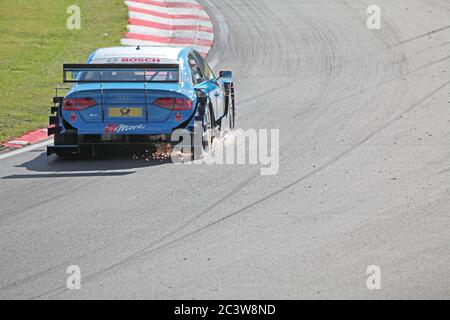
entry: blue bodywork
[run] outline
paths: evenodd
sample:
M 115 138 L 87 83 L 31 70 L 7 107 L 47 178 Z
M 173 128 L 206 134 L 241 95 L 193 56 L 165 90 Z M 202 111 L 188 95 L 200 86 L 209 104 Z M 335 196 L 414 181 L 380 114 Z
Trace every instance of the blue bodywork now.
M 111 107 L 123 107 L 124 104 L 116 101 L 114 96 L 109 97 L 104 95 L 103 106 L 97 105 L 81 111 L 70 111 L 62 110 L 62 118 L 66 120 L 72 127 L 77 129 L 79 134 L 91 134 L 98 135 L 115 133 L 111 131 L 112 126 L 121 124 L 126 125 L 127 130 L 116 133 L 127 134 L 148 134 L 152 135 L 163 134 L 171 134 L 174 129 L 180 126 L 180 123 L 189 119 L 191 126 L 194 119 L 193 115 L 196 111 L 196 108 L 184 111 L 172 111 L 157 107 L 152 106 L 151 101 L 147 103 L 141 92 L 145 91 L 144 84 L 132 83 L 116 84 L 118 83 L 110 83 L 108 84 L 103 84 L 103 90 L 114 90 L 118 95 L 125 90 L 127 90 L 126 94 L 129 98 L 126 104 L 135 107 L 142 107 L 145 111 L 143 117 L 129 117 L 121 119 L 115 119 L 108 117 L 107 109 Z M 187 97 L 193 101 L 193 106 L 197 106 L 197 96 L 192 88 L 188 85 L 169 84 L 157 83 L 149 83 L 146 90 L 153 91 L 153 101 L 159 97 L 166 97 L 168 91 L 172 93 L 172 96 Z M 67 97 L 88 96 L 96 100 L 100 98 L 100 90 L 99 85 L 93 84 L 77 84 L 68 93 Z M 181 121 L 174 118 L 178 113 L 182 116 Z M 75 114 L 77 115 L 76 120 L 70 118 Z
M 92 54 L 84 65 L 64 65 L 64 81 L 74 84 L 64 97 L 55 97 L 50 119 L 49 135 L 55 134 L 55 144 L 47 148 L 47 154 L 80 154 L 86 146 L 92 147 L 97 144 L 120 143 L 143 143 L 154 140 L 170 142 L 170 135 L 177 129 L 186 129 L 193 134 L 196 121 L 204 121 L 207 108 L 208 120 L 210 116 L 213 130 L 222 130 L 222 125 L 234 128 L 234 91 L 231 78 L 232 74 L 228 71 L 221 72 L 219 78 L 215 77 L 205 60 L 194 50 L 186 48 L 171 54 L 176 58 L 167 58 L 171 63 L 135 64 L 129 64 L 116 61 L 131 60 L 161 60 L 150 56 L 152 52 L 140 51 L 140 58 L 109 58 L 104 52 L 110 49 L 115 49 L 129 56 L 137 53 L 128 50 L 140 50 L 120 47 L 116 48 L 102 49 L 102 60 L 97 55 L 98 50 Z M 68 80 L 66 76 L 69 68 L 74 80 Z M 156 82 L 155 78 L 160 71 L 163 78 Z M 103 59 L 107 62 L 99 64 Z
M 215 80 L 210 80 L 195 87 L 191 80 L 191 71 L 187 62 L 187 55 L 193 50 L 185 49 L 180 52 L 178 59 L 180 63 L 180 83 L 174 83 L 153 82 L 143 83 L 124 82 L 120 83 L 76 83 L 70 90 L 64 98 L 89 97 L 101 103 L 81 111 L 67 111 L 61 108 L 61 117 L 81 134 L 99 135 L 117 133 L 112 128 L 122 125 L 120 131 L 116 134 L 139 135 L 149 135 L 170 134 L 183 123 L 186 128 L 193 128 L 194 116 L 197 111 L 197 94 L 194 88 L 199 87 L 208 95 L 213 92 L 219 93 L 221 84 Z M 193 110 L 177 111 L 171 111 L 152 105 L 152 101 L 160 97 L 167 97 L 169 92 L 172 97 L 183 97 L 192 100 Z M 121 119 L 108 117 L 108 107 L 142 107 L 144 111 L 143 117 L 129 117 Z M 115 98 L 127 96 L 126 104 Z M 89 58 L 87 62 L 89 64 L 95 56 L 95 51 Z M 66 130 L 63 122 L 60 122 L 62 133 Z

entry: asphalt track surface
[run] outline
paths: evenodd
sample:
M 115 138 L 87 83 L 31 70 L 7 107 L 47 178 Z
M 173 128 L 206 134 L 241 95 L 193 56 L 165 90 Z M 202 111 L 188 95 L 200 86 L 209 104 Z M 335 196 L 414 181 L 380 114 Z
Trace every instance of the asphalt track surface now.
M 378 0 L 376 4 L 382 8 L 382 30 L 367 30 L 366 9 L 373 1 L 339 0 L 235 0 L 221 1 L 203 0 L 203 4 L 214 20 L 217 39 L 210 56 L 217 69 L 232 69 L 236 79 L 239 128 L 280 128 L 280 172 L 274 176 L 261 176 L 259 166 L 182 166 L 115 155 L 88 161 L 65 161 L 46 156 L 42 147 L 0 161 L 0 298 L 107 298 L 194 299 L 395 298 L 450 298 L 450 148 L 449 60 L 450 42 L 450 3 L 446 0 Z M 82 290 L 70 291 L 66 288 L 66 267 L 73 264 L 81 266 Z M 369 265 L 381 266 L 382 289 L 370 291 L 366 286 L 366 270 Z

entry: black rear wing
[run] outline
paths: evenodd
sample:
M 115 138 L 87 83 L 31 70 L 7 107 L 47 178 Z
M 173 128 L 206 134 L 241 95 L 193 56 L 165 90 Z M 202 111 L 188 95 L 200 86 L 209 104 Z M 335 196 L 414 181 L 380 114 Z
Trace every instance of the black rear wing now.
M 107 82 L 111 83 L 130 82 L 179 82 L 179 64 L 63 64 L 63 79 L 64 83 L 103 83 Z

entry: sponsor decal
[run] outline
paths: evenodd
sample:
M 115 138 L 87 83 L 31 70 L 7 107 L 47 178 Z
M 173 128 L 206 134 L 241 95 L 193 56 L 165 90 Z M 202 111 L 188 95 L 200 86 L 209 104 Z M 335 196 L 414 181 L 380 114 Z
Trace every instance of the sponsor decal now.
M 106 58 L 94 59 L 90 62 L 96 64 L 98 64 L 109 63 L 107 64 L 124 63 L 156 63 L 154 64 L 162 63 L 162 59 L 158 58 L 144 57 L 133 57 L 129 58 L 125 57 L 120 58 L 116 58 L 112 57 L 114 58 Z M 163 60 L 169 62 L 168 58 Z M 172 62 L 174 61 L 169 61 Z
M 109 124 L 105 127 L 104 132 L 106 134 L 114 134 L 116 131 L 116 129 L 118 125 L 114 124 Z
M 129 108 L 121 108 L 120 111 L 123 117 L 124 116 L 129 116 L 129 115 L 131 111 L 131 109 Z
M 117 124 L 109 124 L 105 127 L 104 132 L 106 134 L 117 134 L 124 133 L 132 131 L 141 130 L 145 130 L 146 126 L 142 124 L 137 125 Z
M 116 96 L 115 99 L 116 102 L 121 103 L 129 102 L 130 101 L 130 97 L 128 96 Z
M 121 62 L 124 63 L 160 63 L 161 61 L 161 59 L 157 58 L 152 58 L 138 57 L 136 58 L 122 58 Z
M 133 108 L 123 107 L 121 108 L 109 108 L 109 116 L 112 117 L 142 117 L 143 115 L 143 109 L 141 108 Z

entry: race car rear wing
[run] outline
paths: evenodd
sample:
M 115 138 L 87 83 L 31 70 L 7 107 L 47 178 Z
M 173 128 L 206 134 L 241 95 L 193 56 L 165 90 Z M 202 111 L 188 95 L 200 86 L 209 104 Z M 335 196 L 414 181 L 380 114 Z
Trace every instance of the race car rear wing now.
M 63 64 L 63 79 L 64 83 L 101 83 L 110 82 L 114 83 L 127 82 L 179 82 L 179 64 Z

